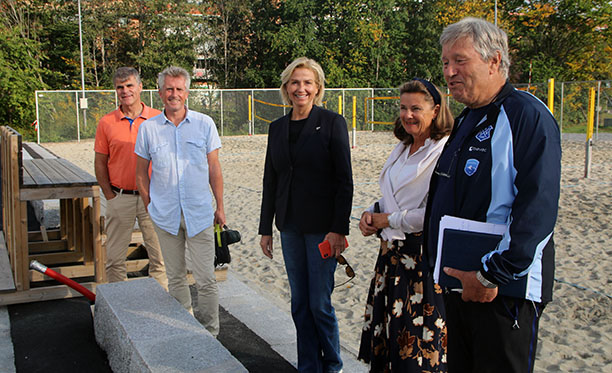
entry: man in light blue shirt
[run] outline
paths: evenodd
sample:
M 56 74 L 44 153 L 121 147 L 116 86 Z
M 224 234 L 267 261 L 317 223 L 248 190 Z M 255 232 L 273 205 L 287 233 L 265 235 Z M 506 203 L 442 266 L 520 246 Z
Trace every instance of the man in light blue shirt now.
M 164 104 L 164 110 L 161 114 L 146 121 L 140 126 L 135 151 L 138 157 L 136 171 L 137 187 L 152 220 L 159 238 L 167 272 L 169 293 L 192 313 L 191 297 L 186 276 L 185 247 L 186 242 L 193 265 L 192 269 L 198 294 L 197 310 L 204 325 L 215 337 L 219 333 L 218 289 L 214 273 L 214 249 L 213 223 L 225 224 L 223 197 L 223 181 L 218 155 L 221 144 L 214 122 L 208 115 L 186 109 L 185 102 L 189 94 L 190 76 L 186 70 L 172 66 L 161 72 L 158 79 L 159 94 Z M 212 194 L 217 202 L 213 211 Z M 148 171 L 151 163 L 152 169 L 150 177 Z

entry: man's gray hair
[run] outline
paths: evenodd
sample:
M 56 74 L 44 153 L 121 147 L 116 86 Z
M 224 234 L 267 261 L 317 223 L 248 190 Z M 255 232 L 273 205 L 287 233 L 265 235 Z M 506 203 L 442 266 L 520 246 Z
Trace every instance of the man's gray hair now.
M 184 68 L 175 66 L 170 66 L 163 70 L 158 76 L 158 88 L 161 90 L 163 87 L 167 76 L 174 77 L 183 77 L 185 80 L 185 87 L 188 92 L 190 88 L 190 74 Z
M 133 76 L 139 84 L 141 83 L 141 79 L 138 70 L 132 67 L 119 67 L 115 72 L 113 76 L 113 85 L 116 85 L 116 83 L 120 83 L 124 82 Z
M 510 59 L 508 49 L 508 41 L 507 34 L 502 30 L 493 24 L 485 20 L 471 17 L 467 17 L 456 23 L 449 25 L 444 29 L 440 38 L 440 43 L 442 46 L 447 45 L 451 45 L 463 38 L 469 38 L 473 42 L 473 46 L 476 52 L 480 54 L 484 61 L 489 61 L 498 50 L 501 54 L 500 71 L 505 78 L 508 78 L 510 63 Z

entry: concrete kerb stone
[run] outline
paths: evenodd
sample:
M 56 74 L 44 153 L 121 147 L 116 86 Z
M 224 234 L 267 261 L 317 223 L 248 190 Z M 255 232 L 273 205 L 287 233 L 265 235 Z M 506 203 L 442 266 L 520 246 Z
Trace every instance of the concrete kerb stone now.
M 115 373 L 124 372 L 247 372 L 244 366 L 188 312 L 152 278 L 99 285 L 96 290 L 96 301 L 94 317 L 94 329 L 97 343 L 107 354 L 111 368 Z
M 240 280 L 239 276 L 230 270 L 227 277 L 226 281 L 219 283 L 220 305 L 231 314 L 238 319 L 257 335 L 263 339 L 279 354 L 297 368 L 297 354 L 296 331 L 290 313 L 284 311 L 278 306 L 258 293 Z M 355 355 L 343 347 L 341 351 L 345 372 L 359 373 L 368 371 L 367 365 L 357 360 Z
M 243 323 L 252 331 L 269 344 L 273 350 L 294 366 L 297 367 L 297 355 L 296 332 L 291 316 L 263 297 L 238 279 L 235 274 L 229 271 L 226 281 L 219 283 L 220 305 L 227 311 Z

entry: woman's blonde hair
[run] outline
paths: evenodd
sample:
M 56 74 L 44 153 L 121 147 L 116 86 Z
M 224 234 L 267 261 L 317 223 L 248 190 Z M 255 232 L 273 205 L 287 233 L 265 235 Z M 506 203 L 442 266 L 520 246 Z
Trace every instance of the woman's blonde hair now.
M 322 104 L 324 93 L 325 79 L 325 75 L 320 65 L 315 61 L 306 57 L 299 57 L 289 64 L 281 74 L 281 83 L 280 90 L 282 99 L 285 104 L 289 105 L 293 104 L 287 92 L 286 85 L 289 81 L 294 71 L 298 68 L 306 68 L 312 71 L 315 76 L 315 82 L 319 88 L 314 100 L 314 104 L 318 106 Z

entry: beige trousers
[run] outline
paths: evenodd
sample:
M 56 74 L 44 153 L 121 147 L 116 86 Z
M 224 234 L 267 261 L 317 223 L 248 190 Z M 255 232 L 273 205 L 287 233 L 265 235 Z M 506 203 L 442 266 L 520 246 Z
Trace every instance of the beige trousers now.
M 107 258 L 106 263 L 106 271 L 108 282 L 115 282 L 122 281 L 127 278 L 126 259 L 128 247 L 131 241 L 132 233 L 136 219 L 142 233 L 145 247 L 149 258 L 149 276 L 157 280 L 163 288 L 167 290 L 167 280 L 158 238 L 150 218 L 144 207 L 142 200 L 139 195 L 117 194 L 113 199 L 107 200 L 106 209 L 106 232 L 107 236 L 106 247 Z
M 191 295 L 187 279 L 186 256 L 186 251 L 191 261 L 190 266 L 196 283 L 197 295 L 197 307 L 198 315 L 204 326 L 212 335 L 217 336 L 219 332 L 219 303 L 218 288 L 214 271 L 214 261 L 215 251 L 214 246 L 213 225 L 190 238 L 186 234 L 184 217 L 182 215 L 178 235 L 173 235 L 153 224 L 158 235 L 167 272 L 169 293 L 186 309 L 193 313 Z

